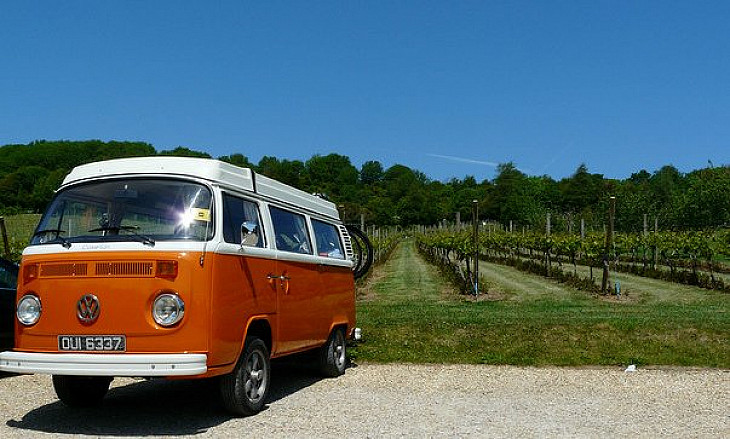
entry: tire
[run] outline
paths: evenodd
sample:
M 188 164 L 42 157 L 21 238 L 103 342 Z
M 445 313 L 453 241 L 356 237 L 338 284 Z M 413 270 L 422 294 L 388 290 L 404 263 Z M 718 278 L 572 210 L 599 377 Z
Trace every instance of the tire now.
M 59 399 L 66 405 L 72 407 L 89 407 L 97 405 L 101 402 L 108 391 L 110 384 L 113 379 L 112 377 L 78 376 L 54 375 L 52 379 L 55 391 Z
M 221 377 L 219 382 L 221 402 L 224 408 L 231 413 L 238 416 L 248 416 L 256 414 L 262 410 L 268 397 L 271 377 L 271 369 L 268 349 L 263 341 L 256 337 L 247 337 L 244 350 L 232 372 Z
M 353 225 L 347 225 L 346 228 L 350 236 L 354 257 L 354 264 L 352 269 L 355 279 L 358 279 L 364 276 L 370 268 L 374 260 L 373 247 L 366 234 Z
M 336 377 L 344 374 L 347 363 L 346 344 L 344 332 L 342 328 L 335 328 L 330 335 L 325 345 L 320 348 L 319 355 L 319 365 L 320 373 L 326 377 Z

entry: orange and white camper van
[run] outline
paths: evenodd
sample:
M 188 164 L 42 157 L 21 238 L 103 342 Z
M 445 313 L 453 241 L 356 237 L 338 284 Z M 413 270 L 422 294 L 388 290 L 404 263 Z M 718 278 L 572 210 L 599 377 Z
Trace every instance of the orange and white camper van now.
M 0 371 L 51 374 L 58 398 L 72 407 L 96 404 L 104 397 L 114 376 L 189 378 L 218 377 L 223 407 L 242 416 L 260 411 L 265 403 L 270 385 L 270 359 L 317 348 L 320 370 L 329 377 L 343 374 L 346 366 L 346 339 L 355 335 L 354 244 L 333 203 L 245 169 L 215 160 L 172 157 L 148 157 L 111 160 L 76 167 L 66 178 L 47 209 L 23 255 L 18 283 L 14 350 L 0 354 Z

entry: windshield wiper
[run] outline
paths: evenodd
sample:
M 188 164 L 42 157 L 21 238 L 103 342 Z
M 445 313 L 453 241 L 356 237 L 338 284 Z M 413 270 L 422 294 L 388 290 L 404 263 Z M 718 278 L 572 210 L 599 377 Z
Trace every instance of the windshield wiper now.
M 52 241 L 60 240 L 62 246 L 67 249 L 71 247 L 71 242 L 67 239 L 59 235 L 66 232 L 65 230 L 55 229 L 42 229 L 44 230 L 39 230 L 34 233 L 32 237 L 34 237 L 48 233 L 55 233 L 56 235 Z
M 131 236 L 136 238 L 145 245 L 154 246 L 156 241 L 150 237 L 137 233 L 137 230 L 141 227 L 137 226 L 131 226 L 127 225 L 113 226 L 107 225 L 89 230 L 87 232 L 116 232 L 117 235 L 121 231 L 131 232 L 131 234 L 124 236 Z
M 103 226 L 96 228 L 91 229 L 87 232 L 109 232 L 109 231 L 118 233 L 120 231 L 136 231 L 140 226 L 130 226 L 126 225 L 122 226 L 122 225 L 118 226 L 104 225 Z
M 156 241 L 152 238 L 148 236 L 140 234 L 135 231 L 140 228 L 136 226 L 134 227 L 136 228 L 124 228 L 124 225 L 121 230 L 132 232 L 131 233 L 131 234 L 126 236 L 132 236 L 136 238 L 145 245 L 154 246 Z

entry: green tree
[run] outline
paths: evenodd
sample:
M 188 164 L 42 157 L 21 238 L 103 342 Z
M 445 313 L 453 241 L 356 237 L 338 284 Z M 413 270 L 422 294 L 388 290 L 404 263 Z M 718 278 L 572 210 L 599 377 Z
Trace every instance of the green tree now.
M 538 186 L 522 172 L 517 169 L 512 162 L 500 164 L 497 169 L 498 173 L 493 182 L 493 189 L 485 205 L 487 217 L 508 225 L 510 221 L 519 224 L 537 225 L 540 220 L 540 216 L 544 210 L 539 199 L 540 192 Z
M 254 169 L 255 167 L 249 160 L 245 155 L 238 153 L 230 155 L 219 157 L 219 160 L 238 166 L 242 168 L 247 168 Z
M 158 155 L 165 156 L 193 157 L 196 158 L 213 158 L 210 154 L 204 152 L 196 151 L 186 147 L 179 146 L 174 149 L 170 150 L 164 150 L 159 152 Z
M 306 185 L 309 191 L 319 193 L 325 194 L 329 197 L 340 202 L 350 201 L 354 200 L 359 176 L 358 170 L 350 162 L 348 157 L 337 154 L 331 154 L 324 156 L 316 155 L 309 159 L 305 164 L 305 177 Z
M 272 156 L 265 156 L 258 162 L 257 171 L 269 177 L 303 190 L 307 190 L 304 184 L 304 163 L 298 160 L 280 160 Z
M 43 181 L 48 175 L 49 171 L 45 168 L 38 166 L 26 166 L 19 169 L 12 173 L 5 175 L 0 182 L 0 208 L 13 206 L 25 209 L 34 208 L 34 204 L 38 202 L 29 195 L 33 193 L 36 184 Z
M 379 161 L 366 161 L 361 167 L 360 174 L 360 178 L 362 183 L 366 185 L 370 185 L 377 184 L 381 183 L 384 177 L 384 171 L 382 165 Z
M 730 166 L 716 167 L 693 171 L 686 176 L 687 187 L 684 196 L 677 210 L 681 213 L 681 221 L 676 223 L 683 228 L 704 228 L 730 224 Z
M 589 214 L 594 206 L 605 196 L 603 175 L 589 173 L 586 164 L 581 164 L 570 178 L 562 180 L 560 184 L 563 200 L 563 209 L 569 212 Z

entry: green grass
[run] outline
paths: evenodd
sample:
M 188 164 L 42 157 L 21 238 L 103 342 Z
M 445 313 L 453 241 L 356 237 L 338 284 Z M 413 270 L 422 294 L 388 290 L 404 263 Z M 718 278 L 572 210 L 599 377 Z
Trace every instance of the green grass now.
M 628 364 L 730 367 L 730 296 L 701 289 L 664 283 L 661 287 L 651 283 L 652 291 L 644 293 L 634 286 L 633 297 L 620 301 L 610 301 L 565 287 L 551 281 L 506 267 L 488 265 L 483 268 L 489 283 L 490 295 L 500 299 L 474 301 L 455 295 L 439 278 L 437 272 L 419 257 L 412 242 L 406 240 L 394 253 L 391 259 L 373 279 L 364 300 L 358 301 L 358 326 L 362 327 L 365 339 L 354 351 L 356 361 L 381 362 L 453 363 L 535 365 L 624 365 Z M 671 301 L 661 296 L 662 290 L 672 299 L 683 293 L 682 300 Z
M 10 247 L 10 258 L 15 261 L 19 261 L 22 251 L 28 244 L 32 234 L 40 219 L 40 214 L 20 214 L 16 215 L 4 216 L 5 223 Z M 4 258 L 6 249 L 2 241 L 0 239 L 0 253 Z

